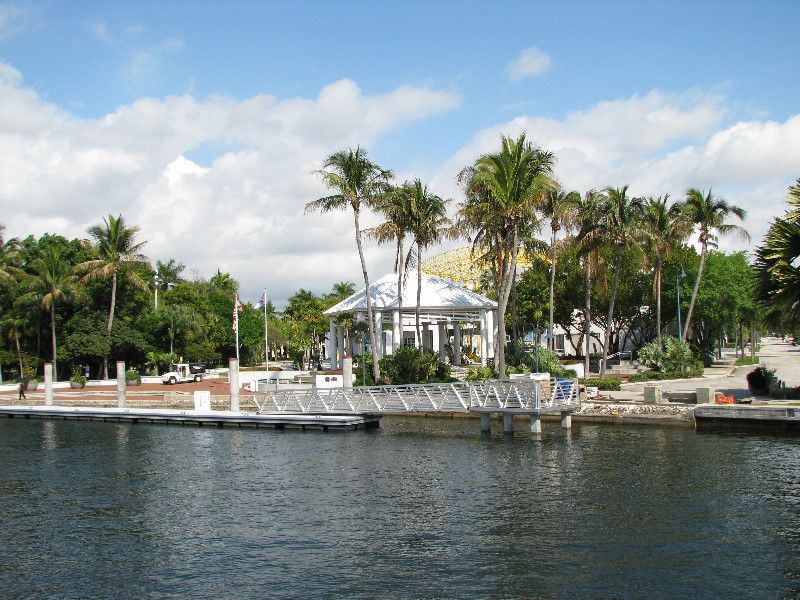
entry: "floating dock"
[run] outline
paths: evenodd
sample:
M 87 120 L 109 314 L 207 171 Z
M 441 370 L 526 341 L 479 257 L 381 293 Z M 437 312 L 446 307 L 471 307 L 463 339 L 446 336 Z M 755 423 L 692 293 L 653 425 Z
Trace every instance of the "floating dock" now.
M 280 429 L 350 430 L 376 428 L 380 426 L 381 415 L 364 413 L 359 414 L 267 413 L 269 414 L 241 411 L 205 411 L 170 409 L 141 408 L 54 406 L 0 406 L 0 417 L 30 419 L 82 420 L 158 424 L 170 424 L 215 427 L 242 427 Z
M 693 410 L 697 429 L 718 428 L 752 428 L 792 431 L 800 431 L 800 407 L 786 406 L 718 405 L 710 405 L 706 406 L 698 406 Z

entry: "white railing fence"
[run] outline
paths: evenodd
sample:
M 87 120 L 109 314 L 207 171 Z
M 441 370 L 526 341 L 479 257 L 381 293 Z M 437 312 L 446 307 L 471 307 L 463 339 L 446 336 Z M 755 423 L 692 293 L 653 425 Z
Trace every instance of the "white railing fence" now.
M 509 409 L 537 409 L 578 404 L 578 379 L 553 379 L 543 381 L 513 380 L 490 380 L 479 382 L 323 389 L 284 389 L 256 393 L 254 399 L 259 412 L 342 413 L 387 412 L 467 412 L 471 407 Z

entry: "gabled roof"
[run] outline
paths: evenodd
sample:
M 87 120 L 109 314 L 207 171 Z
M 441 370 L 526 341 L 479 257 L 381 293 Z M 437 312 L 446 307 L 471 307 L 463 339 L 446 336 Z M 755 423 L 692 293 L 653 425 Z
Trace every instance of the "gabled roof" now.
M 476 319 L 479 309 L 497 309 L 497 303 L 481 295 L 435 276 L 422 273 L 422 291 L 420 301 L 420 312 L 429 315 L 434 314 L 451 316 L 455 318 Z M 373 310 L 386 310 L 398 307 L 397 275 L 389 273 L 370 285 L 370 294 Z M 330 316 L 347 312 L 358 312 L 366 310 L 366 291 L 363 289 L 325 311 L 324 314 Z M 403 313 L 411 313 L 415 311 L 417 295 L 417 273 L 409 273 L 402 291 Z

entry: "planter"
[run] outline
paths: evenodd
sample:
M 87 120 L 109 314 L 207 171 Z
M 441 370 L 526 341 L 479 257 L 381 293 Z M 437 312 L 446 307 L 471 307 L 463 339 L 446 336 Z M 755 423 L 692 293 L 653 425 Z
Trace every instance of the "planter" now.
M 137 379 L 126 379 L 126 386 L 139 386 L 141 381 L 138 377 Z
M 27 381 L 25 385 L 25 390 L 28 391 L 34 391 L 38 389 L 38 382 L 36 381 Z
M 86 386 L 85 382 L 81 382 L 72 380 L 70 380 L 70 388 L 73 389 L 82 389 Z

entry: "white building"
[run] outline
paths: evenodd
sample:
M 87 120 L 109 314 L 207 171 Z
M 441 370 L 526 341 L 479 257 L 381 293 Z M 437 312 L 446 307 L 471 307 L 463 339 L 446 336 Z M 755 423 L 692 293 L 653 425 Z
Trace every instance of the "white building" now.
M 447 343 L 458 349 L 468 344 L 483 365 L 494 356 L 493 334 L 497 311 L 497 302 L 435 276 L 423 273 L 420 303 L 420 324 L 422 341 L 417 339 L 415 321 L 417 298 L 417 273 L 410 273 L 402 289 L 402 316 L 399 311 L 397 274 L 388 274 L 370 285 L 370 296 L 375 323 L 379 358 L 391 353 L 402 346 L 420 347 L 430 351 L 438 350 L 440 360 L 445 361 Z M 331 358 L 331 369 L 340 369 L 343 356 L 360 353 L 360 348 L 355 347 L 355 339 L 345 340 L 345 327 L 335 322 L 336 316 L 343 313 L 353 313 L 357 321 L 365 321 L 367 317 L 366 294 L 363 289 L 324 312 L 329 318 L 329 332 L 326 344 L 326 355 Z M 461 364 L 461 352 L 454 352 L 454 364 Z

